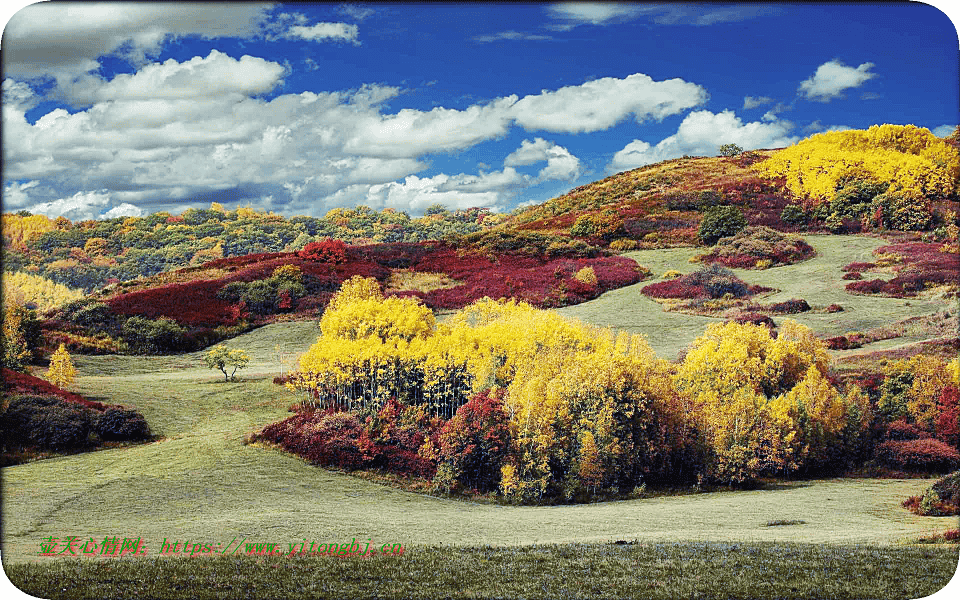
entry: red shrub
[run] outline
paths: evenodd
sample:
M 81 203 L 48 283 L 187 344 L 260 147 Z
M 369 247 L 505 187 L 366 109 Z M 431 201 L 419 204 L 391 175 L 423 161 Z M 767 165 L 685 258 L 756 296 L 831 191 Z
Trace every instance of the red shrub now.
M 363 468 L 378 468 L 386 471 L 432 479 L 436 469 L 436 462 L 419 456 L 419 448 L 429 436 L 435 441 L 443 422 L 391 399 L 375 417 L 362 424 L 354 414 L 347 412 L 306 410 L 280 422 L 267 425 L 258 436 L 321 466 L 335 466 L 351 470 Z
M 500 468 L 510 443 L 509 417 L 503 408 L 503 391 L 492 393 L 488 390 L 476 395 L 458 409 L 457 413 L 443 428 L 440 438 L 440 458 L 451 467 L 454 482 L 482 491 L 496 489 L 500 480 Z
M 888 423 L 885 429 L 885 439 L 902 441 L 919 439 L 929 437 L 928 433 L 914 424 L 907 423 L 904 419 L 899 420 Z
M 842 278 L 844 280 L 861 280 L 863 275 L 859 272 L 854 271 L 844 274 Z
M 951 529 L 944 532 L 943 536 L 945 541 L 956 541 L 960 540 L 960 529 Z
M 100 411 L 106 410 L 107 406 L 101 403 L 89 400 L 77 394 L 62 389 L 42 379 L 26 374 L 3 368 L 2 375 L 4 394 L 9 396 L 18 395 L 28 395 L 55 396 L 69 402 Z
M 948 471 L 956 468 L 960 461 L 960 454 L 957 449 L 935 439 L 929 438 L 910 440 L 887 440 L 878 445 L 876 449 L 877 458 L 891 467 L 925 471 Z
M 326 263 L 339 264 L 346 262 L 346 245 L 342 240 L 329 238 L 322 241 L 308 243 L 302 250 L 297 253 L 299 257 L 309 260 L 312 260 Z
M 827 313 L 830 313 L 843 312 L 844 310 L 842 306 L 837 304 L 832 304 L 825 308 Z
M 921 496 L 911 496 L 906 500 L 901 503 L 901 506 L 913 513 L 919 514 L 920 510 Z
M 842 271 L 861 271 L 868 270 L 872 269 L 876 267 L 875 263 L 869 262 L 854 262 L 842 267 Z
M 945 386 L 938 401 L 938 408 L 939 416 L 935 426 L 936 438 L 954 447 L 960 447 L 960 401 L 960 395 L 956 386 L 950 384 Z
M 859 346 L 853 344 L 846 336 L 837 336 L 823 340 L 829 349 L 834 350 L 844 350 L 854 348 Z
M 857 281 L 850 283 L 845 286 L 845 289 L 851 292 L 865 294 L 878 294 L 886 292 L 886 282 L 881 279 L 873 279 L 875 280 L 863 281 Z

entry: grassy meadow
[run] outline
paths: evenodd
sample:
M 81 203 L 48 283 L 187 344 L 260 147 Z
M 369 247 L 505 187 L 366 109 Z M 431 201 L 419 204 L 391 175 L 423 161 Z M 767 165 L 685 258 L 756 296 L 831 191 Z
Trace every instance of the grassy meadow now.
M 560 506 L 507 506 L 436 497 L 406 491 L 340 472 L 315 467 L 294 456 L 243 441 L 247 434 L 288 416 L 296 395 L 272 383 L 273 376 L 290 370 L 298 354 L 306 351 L 319 334 L 315 320 L 271 324 L 229 341 L 228 346 L 245 350 L 252 360 L 234 384 L 203 364 L 202 353 L 161 356 L 75 356 L 78 379 L 69 389 L 92 399 L 136 407 L 159 437 L 155 442 L 27 463 L 2 469 L 3 563 L 11 579 L 30 593 L 47 597 L 258 597 L 308 594 L 317 597 L 573 597 L 614 595 L 621 597 L 920 597 L 943 587 L 957 568 L 957 547 L 913 546 L 917 539 L 956 526 L 956 517 L 919 517 L 900 507 L 903 500 L 931 485 L 926 479 L 833 479 L 784 482 L 753 490 L 727 491 Z M 761 271 L 735 270 L 742 279 L 781 290 L 763 303 L 803 297 L 814 308 L 838 303 L 844 312 L 789 315 L 818 332 L 833 335 L 864 330 L 950 307 L 944 300 L 853 296 L 844 291 L 840 266 L 869 259 L 880 238 L 841 236 L 808 236 L 818 255 L 804 263 Z M 649 280 L 558 311 L 565 316 L 645 335 L 658 355 L 672 360 L 715 319 L 667 312 L 639 291 Z M 404 544 L 405 556 L 351 561 L 322 558 L 157 558 L 163 538 L 225 544 L 232 539 L 279 543 L 366 540 Z M 38 556 L 42 539 L 50 538 L 141 538 L 148 549 L 145 559 L 56 559 Z M 627 255 L 653 270 L 655 279 L 671 268 L 686 273 L 698 267 L 687 262 L 697 248 L 631 252 Z M 884 341 L 884 347 L 918 340 L 910 337 Z M 855 351 L 832 351 L 834 358 Z

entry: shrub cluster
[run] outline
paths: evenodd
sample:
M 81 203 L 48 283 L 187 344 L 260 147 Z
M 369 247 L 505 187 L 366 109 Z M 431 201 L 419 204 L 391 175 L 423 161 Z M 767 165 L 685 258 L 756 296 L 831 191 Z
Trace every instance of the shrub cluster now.
M 718 263 L 729 267 L 742 268 L 763 268 L 791 264 L 811 258 L 815 253 L 812 247 L 798 236 L 791 234 L 784 234 L 765 226 L 751 226 L 743 229 L 732 236 L 719 239 L 709 253 L 700 256 L 699 261 L 706 263 Z
M 265 429 L 262 437 L 319 463 L 352 468 L 380 468 L 430 478 L 436 489 L 494 491 L 515 502 L 528 503 L 579 500 L 598 494 L 628 491 L 646 481 L 706 481 L 733 485 L 746 484 L 764 476 L 835 469 L 847 463 L 846 456 L 859 456 L 868 438 L 873 412 L 868 398 L 855 387 L 841 393 L 826 376 L 828 355 L 809 330 L 785 318 L 775 337 L 769 327 L 734 323 L 713 326 L 695 342 L 677 369 L 656 358 L 642 338 L 591 328 L 524 304 L 483 300 L 459 312 L 439 326 L 410 299 L 385 298 L 355 279 L 332 301 L 320 324 L 323 335 L 304 357 L 287 387 L 304 390 L 309 398 L 298 415 Z
M 903 503 L 904 507 L 919 515 L 928 516 L 945 516 L 960 515 L 960 471 L 955 471 L 937 481 L 920 496 L 911 497 Z
M 734 298 L 745 298 L 770 289 L 759 286 L 752 286 L 739 279 L 731 270 L 715 265 L 710 265 L 699 270 L 676 278 L 647 285 L 640 291 L 645 295 L 655 298 L 673 298 L 680 299 L 711 298 L 715 299 L 724 298 L 728 294 Z
M 149 428 L 143 416 L 136 411 L 120 407 L 105 407 L 101 404 L 88 401 L 82 403 L 74 401 L 66 394 L 23 393 L 24 387 L 19 387 L 10 398 L 9 403 L 0 420 L 0 432 L 3 442 L 3 464 L 16 462 L 17 453 L 33 449 L 41 451 L 66 452 L 92 448 L 105 441 L 134 441 L 150 438 Z
M 347 262 L 346 245 L 342 240 L 329 238 L 324 240 L 307 243 L 297 254 L 300 257 L 308 260 L 334 264 L 341 264 Z
M 433 308 L 460 308 L 483 297 L 518 298 L 541 307 L 563 306 L 592 299 L 605 291 L 637 282 L 648 273 L 628 257 L 602 256 L 599 249 L 580 240 L 534 233 L 491 231 L 461 238 L 455 246 L 447 243 L 346 245 L 336 240 L 319 241 L 297 253 L 264 253 L 209 261 L 205 265 L 156 276 L 152 282 L 120 285 L 104 301 L 91 299 L 71 303 L 45 325 L 49 336 L 76 350 L 158 353 L 197 350 L 270 319 L 274 314 L 293 311 L 310 315 L 323 308 L 343 281 L 353 276 L 373 277 L 386 282 L 394 269 L 409 269 L 415 272 L 438 274 L 463 283 L 459 286 L 396 294 L 417 297 Z M 584 274 L 592 268 L 595 279 Z
M 714 206 L 704 211 L 700 223 L 698 234 L 698 238 L 701 243 L 707 245 L 712 245 L 722 238 L 736 235 L 741 230 L 747 226 L 747 220 L 736 206 Z
M 803 299 L 793 299 L 772 304 L 767 308 L 775 314 L 796 314 L 809 311 L 811 308 L 807 302 Z
M 334 409 L 302 411 L 286 420 L 266 426 L 257 437 L 280 446 L 320 466 L 335 466 L 350 470 L 376 468 L 391 472 L 431 479 L 437 470 L 435 461 L 421 456 L 425 441 L 428 449 L 438 445 L 442 420 L 428 416 L 422 407 L 409 407 L 392 399 L 375 413 L 362 419 L 353 413 L 338 411 Z
M 911 297 L 930 287 L 947 285 L 956 288 L 957 284 L 957 274 L 960 270 L 960 255 L 942 251 L 943 244 L 936 243 L 914 242 L 880 247 L 874 251 L 874 255 L 894 257 L 900 261 L 893 263 L 898 275 L 888 281 L 879 279 L 855 281 L 846 285 L 847 291 L 863 294 L 874 294 L 897 297 Z M 843 269 L 853 272 L 859 269 L 860 263 L 852 263 Z

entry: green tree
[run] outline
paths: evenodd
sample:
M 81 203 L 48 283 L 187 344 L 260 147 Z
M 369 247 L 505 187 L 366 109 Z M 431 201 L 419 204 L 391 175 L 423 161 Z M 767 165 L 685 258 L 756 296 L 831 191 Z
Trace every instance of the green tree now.
M 221 344 L 211 349 L 204 357 L 205 362 L 209 369 L 217 368 L 225 375 L 225 381 L 235 380 L 235 375 L 236 371 L 246 367 L 249 361 L 249 357 L 244 351 L 237 349 L 228 349 L 225 345 Z
M 711 245 L 721 238 L 732 236 L 747 226 L 747 220 L 736 206 L 715 206 L 704 211 L 698 234 L 699 240 L 706 245 Z
M 720 146 L 718 150 L 720 156 L 729 157 L 740 155 L 744 152 L 743 148 L 737 145 L 732 143 L 728 143 Z

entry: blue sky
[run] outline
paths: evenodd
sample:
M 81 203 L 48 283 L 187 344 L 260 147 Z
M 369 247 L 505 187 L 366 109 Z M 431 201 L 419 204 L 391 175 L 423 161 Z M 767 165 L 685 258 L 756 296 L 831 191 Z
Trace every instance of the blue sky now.
M 547 199 L 616 172 L 683 155 L 715 155 L 720 144 L 735 143 L 747 149 L 783 147 L 817 132 L 886 123 L 915 124 L 946 136 L 958 122 L 958 37 L 949 16 L 926 4 L 640 3 L 596 4 L 191 4 L 155 3 L 46 3 L 31 5 L 10 16 L 3 35 L 4 211 L 22 210 L 81 219 L 180 211 L 218 201 L 230 208 L 243 204 L 284 214 L 320 215 L 337 206 L 392 207 L 416 216 L 436 202 L 455 209 L 484 205 L 500 212 Z

